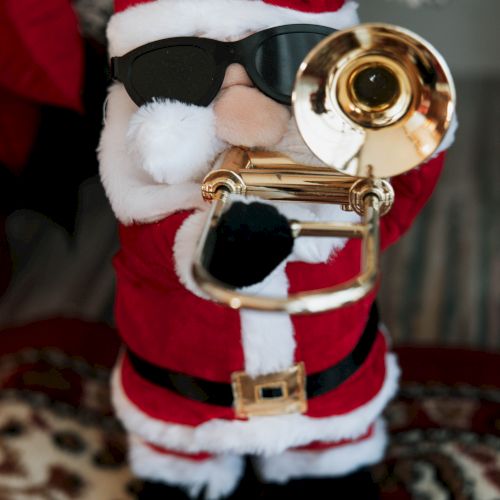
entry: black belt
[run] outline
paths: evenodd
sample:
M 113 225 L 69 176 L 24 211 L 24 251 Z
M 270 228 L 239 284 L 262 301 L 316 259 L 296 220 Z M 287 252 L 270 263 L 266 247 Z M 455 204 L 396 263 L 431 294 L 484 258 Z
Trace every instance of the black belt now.
M 223 383 L 210 381 L 170 370 L 147 361 L 127 348 L 127 354 L 134 369 L 141 377 L 154 384 L 192 400 L 224 407 L 232 407 L 234 401 L 231 383 Z M 379 316 L 375 302 L 371 309 L 369 319 L 362 335 L 353 351 L 336 364 L 323 371 L 308 375 L 306 379 L 306 392 L 309 399 L 329 392 L 338 387 L 357 371 L 369 355 L 378 331 Z

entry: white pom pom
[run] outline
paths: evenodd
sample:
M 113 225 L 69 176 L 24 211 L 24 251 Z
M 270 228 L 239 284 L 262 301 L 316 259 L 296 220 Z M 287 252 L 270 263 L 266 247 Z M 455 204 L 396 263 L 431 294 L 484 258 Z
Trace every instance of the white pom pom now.
M 201 107 L 173 101 L 156 101 L 141 106 L 131 119 L 127 135 L 127 146 L 130 153 L 135 156 L 134 160 L 159 183 L 175 184 L 197 179 L 209 170 L 214 159 L 224 148 L 223 143 L 215 135 L 215 118 L 211 107 Z

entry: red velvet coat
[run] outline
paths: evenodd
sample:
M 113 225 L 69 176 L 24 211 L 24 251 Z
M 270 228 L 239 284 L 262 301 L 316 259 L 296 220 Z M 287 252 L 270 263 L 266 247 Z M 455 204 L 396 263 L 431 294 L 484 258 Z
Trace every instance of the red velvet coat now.
M 176 232 L 191 212 L 186 211 L 176 213 L 156 223 L 120 227 L 121 249 L 115 259 L 117 278 L 116 321 L 123 340 L 137 354 L 155 364 L 180 372 L 213 381 L 230 383 L 232 373 L 245 368 L 238 312 L 198 297 L 183 287 L 175 271 L 173 249 Z M 301 315 L 292 317 L 296 344 L 295 359 L 305 363 L 306 373 L 315 373 L 333 365 L 353 350 L 363 331 L 374 298 L 374 293 L 358 303 L 339 310 L 313 315 Z M 141 379 L 125 358 L 120 368 L 122 388 L 129 401 L 146 416 L 160 422 L 197 426 L 213 419 L 235 420 L 233 409 L 191 401 Z M 346 414 L 367 403 L 380 391 L 386 375 L 386 339 L 380 331 L 370 354 L 361 368 L 337 389 L 309 401 L 307 417 L 320 418 Z M 409 173 L 391 179 L 397 195 L 394 207 L 381 221 L 381 239 L 383 250 L 395 242 L 409 227 L 433 191 L 443 165 L 444 153 Z M 359 272 L 360 244 L 359 240 L 351 240 L 326 264 L 289 263 L 286 269 L 291 293 L 329 286 L 346 281 Z

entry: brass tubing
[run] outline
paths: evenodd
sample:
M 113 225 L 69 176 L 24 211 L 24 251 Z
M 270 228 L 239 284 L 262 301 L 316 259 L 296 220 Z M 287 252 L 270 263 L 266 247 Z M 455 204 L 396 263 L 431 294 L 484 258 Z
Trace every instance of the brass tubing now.
M 340 308 L 359 301 L 373 290 L 378 280 L 379 242 L 379 224 L 380 201 L 376 196 L 366 196 L 363 202 L 365 210 L 362 227 L 364 232 L 362 252 L 362 268 L 360 274 L 351 280 L 340 285 L 323 289 L 298 293 L 285 298 L 271 297 L 264 297 L 242 293 L 215 279 L 202 265 L 204 248 L 209 229 L 223 211 L 224 199 L 217 199 L 213 202 L 209 215 L 211 223 L 206 225 L 198 245 L 192 269 L 194 279 L 200 288 L 213 299 L 234 309 L 246 308 L 267 311 L 281 311 L 290 314 L 312 314 Z M 352 232 L 352 228 L 347 227 L 345 235 L 338 226 L 339 231 L 338 235 L 348 237 Z
M 295 221 L 295 220 L 290 223 L 291 230 L 294 237 L 304 236 L 315 237 L 332 237 L 355 238 L 362 238 L 366 235 L 367 229 L 365 226 L 359 224 L 355 224 L 331 222 L 309 222 Z
M 223 188 L 231 193 L 246 196 L 254 196 L 274 201 L 287 200 L 306 202 L 338 204 L 348 208 L 351 204 L 351 188 L 360 180 L 351 176 L 340 174 L 329 167 L 314 167 L 298 164 L 286 156 L 271 152 L 257 152 L 235 147 L 226 154 L 220 168 L 207 174 L 202 184 L 202 194 L 205 200 L 212 201 L 219 189 Z
M 328 169 L 279 169 L 248 168 L 248 169 L 233 170 L 225 169 L 216 170 L 207 175 L 203 182 L 202 191 L 204 199 L 211 202 L 215 197 L 219 189 L 223 188 L 232 193 L 247 196 L 254 196 L 273 201 L 286 200 L 306 202 L 338 204 L 344 206 L 350 206 L 350 192 L 357 179 L 349 176 L 345 176 L 335 173 Z
M 307 202 L 339 204 L 349 206 L 349 194 L 354 181 L 352 177 L 340 175 L 331 171 L 320 170 L 314 171 L 310 170 L 282 170 L 278 169 L 270 170 L 254 168 L 241 170 L 238 173 L 245 186 L 245 196 L 255 196 L 269 200 L 293 200 Z

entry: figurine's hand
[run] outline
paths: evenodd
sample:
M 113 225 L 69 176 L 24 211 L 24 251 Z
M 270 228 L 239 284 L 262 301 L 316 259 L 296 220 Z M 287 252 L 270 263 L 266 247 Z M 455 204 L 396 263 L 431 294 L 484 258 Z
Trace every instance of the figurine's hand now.
M 260 282 L 274 270 L 292 251 L 294 241 L 288 220 L 272 206 L 257 202 L 247 204 L 240 202 L 235 202 L 222 216 L 216 228 L 212 229 L 208 236 L 204 264 L 208 271 L 216 278 L 225 283 L 237 288 L 249 286 Z

